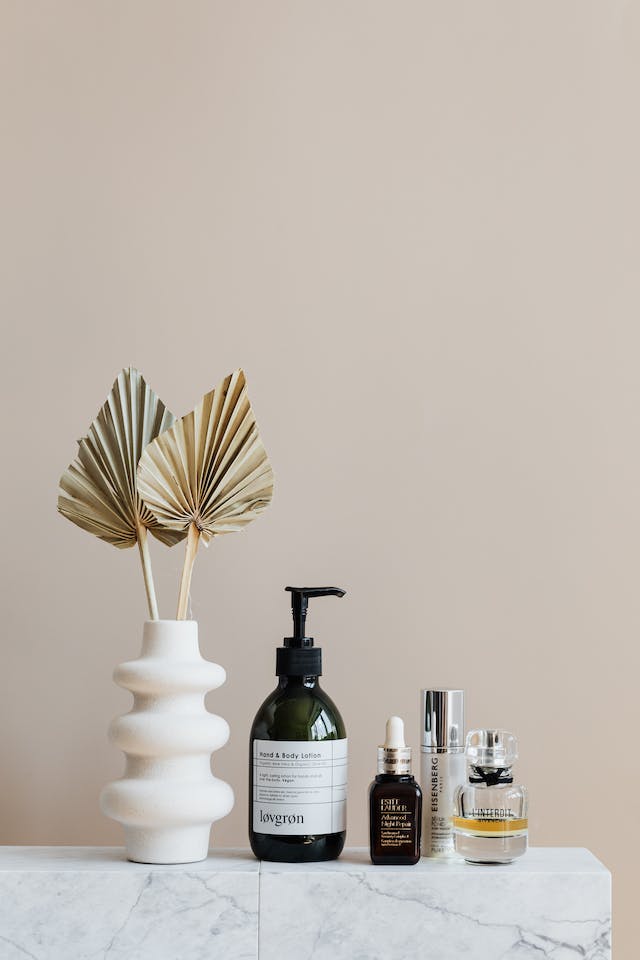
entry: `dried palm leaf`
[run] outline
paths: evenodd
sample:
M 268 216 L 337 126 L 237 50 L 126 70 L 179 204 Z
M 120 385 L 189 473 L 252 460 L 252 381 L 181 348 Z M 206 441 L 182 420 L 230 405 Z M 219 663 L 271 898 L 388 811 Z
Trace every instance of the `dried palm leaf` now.
M 185 533 L 174 529 L 165 529 L 142 501 L 137 490 L 136 470 L 142 452 L 151 441 L 174 424 L 175 419 L 137 370 L 131 367 L 119 374 L 106 401 L 84 437 L 79 442 L 78 455 L 61 476 L 58 503 L 59 512 L 82 528 L 119 548 L 139 547 L 150 617 L 158 620 L 158 611 L 147 540 L 147 530 L 167 545 L 172 545 L 184 538 Z
M 237 531 L 254 519 L 270 502 L 273 489 L 273 472 L 259 434 L 254 414 L 247 393 L 243 370 L 236 370 L 203 398 L 195 409 L 158 437 L 143 452 L 138 468 L 138 487 L 141 497 L 163 528 L 188 533 L 185 558 L 180 584 L 177 619 L 185 619 L 193 565 L 200 539 L 207 545 L 214 536 Z

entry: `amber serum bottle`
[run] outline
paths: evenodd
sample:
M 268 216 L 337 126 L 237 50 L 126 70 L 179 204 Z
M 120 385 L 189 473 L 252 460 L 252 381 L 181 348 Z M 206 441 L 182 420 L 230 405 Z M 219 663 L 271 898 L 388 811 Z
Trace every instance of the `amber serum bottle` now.
M 404 738 L 404 725 L 401 718 L 394 716 L 387 721 L 385 744 L 378 748 L 378 773 L 371 785 L 369 793 L 370 815 L 370 854 L 372 863 L 382 865 L 415 865 L 420 858 L 420 846 L 422 814 L 422 790 L 411 774 L 411 748 L 406 746 Z

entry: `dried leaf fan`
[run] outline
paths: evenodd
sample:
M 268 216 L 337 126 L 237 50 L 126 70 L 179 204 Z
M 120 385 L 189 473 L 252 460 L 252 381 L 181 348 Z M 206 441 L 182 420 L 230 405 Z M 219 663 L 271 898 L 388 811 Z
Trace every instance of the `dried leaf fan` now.
M 147 445 L 174 424 L 175 419 L 137 370 L 131 367 L 122 371 L 114 383 L 111 392 L 85 437 L 80 440 L 77 456 L 61 476 L 58 511 L 82 528 L 119 548 L 127 548 L 138 544 L 151 620 L 159 618 L 147 540 L 147 530 L 170 547 L 185 537 L 185 531 L 164 528 L 142 501 L 137 488 L 136 471 L 141 454 Z
M 150 443 L 142 455 L 138 468 L 138 488 L 144 503 L 164 529 L 174 531 L 179 536 L 187 535 L 186 555 L 180 583 L 177 619 L 185 619 L 193 566 L 200 538 L 206 544 L 215 536 L 239 530 L 256 517 L 270 502 L 273 489 L 273 473 L 259 434 L 254 414 L 248 398 L 243 370 L 236 370 L 203 398 L 197 407 Z

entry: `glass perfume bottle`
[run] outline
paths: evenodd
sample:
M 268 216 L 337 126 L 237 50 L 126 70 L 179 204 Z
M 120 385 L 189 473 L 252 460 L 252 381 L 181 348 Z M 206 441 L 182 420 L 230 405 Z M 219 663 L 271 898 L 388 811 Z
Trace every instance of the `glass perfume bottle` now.
M 471 731 L 466 737 L 466 756 L 468 763 L 468 783 L 458 788 L 455 798 L 455 814 L 453 820 L 455 850 L 471 863 L 508 863 L 523 855 L 527 849 L 528 827 L 528 799 L 525 787 L 513 783 L 512 766 L 518 756 L 517 741 L 514 735 L 503 730 L 488 729 Z

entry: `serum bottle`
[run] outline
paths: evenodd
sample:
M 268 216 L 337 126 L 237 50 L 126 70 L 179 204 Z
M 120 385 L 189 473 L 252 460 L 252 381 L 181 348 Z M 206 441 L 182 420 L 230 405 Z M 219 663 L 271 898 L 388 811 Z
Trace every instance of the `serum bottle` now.
M 424 796 L 423 813 L 423 855 L 427 857 L 444 858 L 454 855 L 453 825 L 454 801 L 457 788 L 465 782 L 464 731 L 464 692 L 460 689 L 427 689 L 422 691 L 422 715 L 421 784 Z
M 378 748 L 378 759 L 377 774 L 369 789 L 370 823 L 370 856 L 373 864 L 415 865 L 420 857 L 422 792 L 411 773 L 411 748 L 406 746 L 404 738 L 404 725 L 401 718 L 394 716 L 387 721 L 385 743 Z
M 518 755 L 516 737 L 506 731 L 493 729 L 471 731 L 467 737 L 466 753 L 469 766 L 468 783 L 458 789 L 456 797 L 456 814 L 454 818 L 455 849 L 468 861 L 474 863 L 508 863 L 526 853 L 528 832 L 528 801 L 526 788 L 513 782 L 512 767 Z

